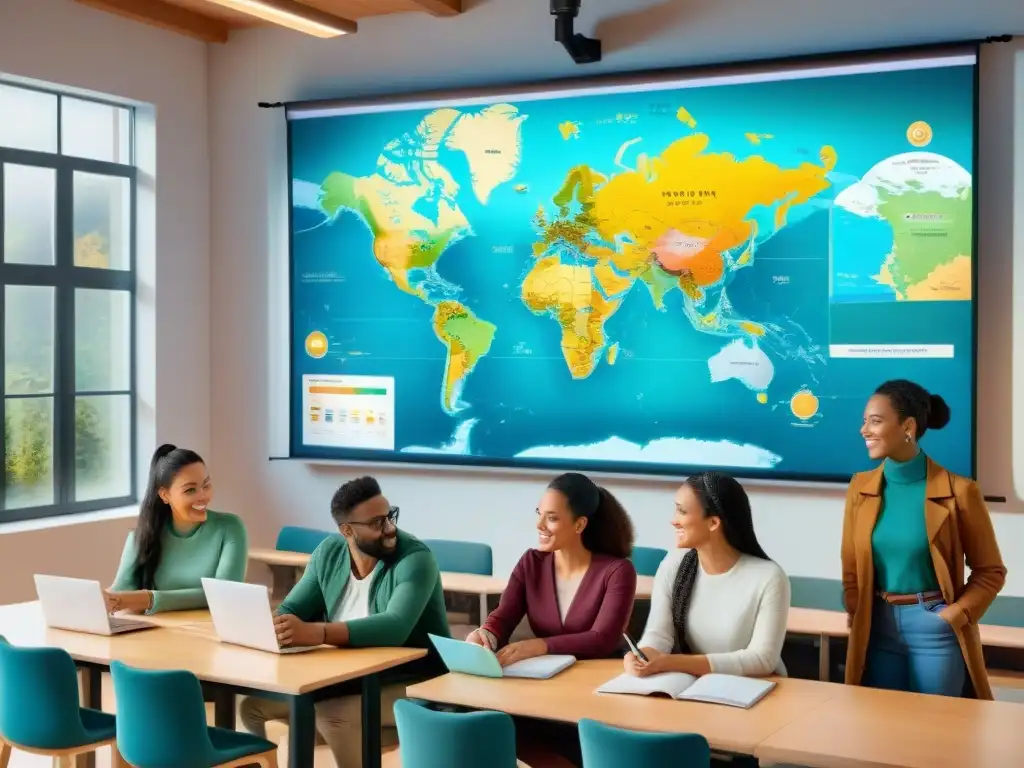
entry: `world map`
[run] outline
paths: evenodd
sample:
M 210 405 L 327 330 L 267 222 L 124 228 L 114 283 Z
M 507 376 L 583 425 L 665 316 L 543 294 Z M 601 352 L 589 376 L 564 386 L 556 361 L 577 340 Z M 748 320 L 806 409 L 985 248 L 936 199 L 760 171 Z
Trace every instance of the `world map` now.
M 973 395 L 971 339 L 958 324 L 971 315 L 973 262 L 972 119 L 969 113 L 908 98 L 928 78 L 971 103 L 970 67 L 954 67 L 719 87 L 458 105 L 292 121 L 294 392 L 307 374 L 384 376 L 394 381 L 394 458 L 447 457 L 446 461 L 664 471 L 711 465 L 767 474 L 831 477 L 855 470 L 865 459 L 822 430 L 826 418 L 855 436 L 863 401 L 884 378 L 940 379 L 967 403 Z M 360 456 L 366 451 L 337 437 L 320 447 L 300 430 L 309 415 L 296 397 L 292 450 Z M 828 92 L 819 115 L 787 116 L 778 107 Z M 859 136 L 841 123 L 849 111 L 875 126 Z M 904 351 L 951 348 L 952 358 Z M 760 113 L 733 105 L 772 105 Z

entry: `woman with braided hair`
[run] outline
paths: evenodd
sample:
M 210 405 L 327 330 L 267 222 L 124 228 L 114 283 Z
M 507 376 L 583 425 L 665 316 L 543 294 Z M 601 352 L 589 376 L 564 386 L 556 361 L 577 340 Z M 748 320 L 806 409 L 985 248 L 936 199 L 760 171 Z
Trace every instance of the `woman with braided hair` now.
M 755 536 L 749 500 L 741 484 L 732 477 L 718 472 L 705 472 L 689 477 L 676 494 L 676 509 L 672 524 L 676 532 L 677 550 L 666 557 L 655 575 L 649 620 L 639 645 L 648 661 L 640 661 L 630 652 L 623 658 L 627 672 L 640 676 L 663 672 L 682 672 L 699 676 L 710 672 L 754 677 L 786 673 L 780 655 L 785 640 L 790 599 L 790 582 L 781 567 L 768 558 Z

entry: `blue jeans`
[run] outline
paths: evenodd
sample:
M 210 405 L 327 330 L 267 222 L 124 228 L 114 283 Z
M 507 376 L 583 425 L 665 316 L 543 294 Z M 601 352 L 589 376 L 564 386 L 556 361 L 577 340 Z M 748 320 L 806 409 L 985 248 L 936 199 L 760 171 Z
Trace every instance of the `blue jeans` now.
M 966 679 L 966 667 L 955 631 L 939 614 L 946 604 L 942 599 L 924 599 L 919 593 L 916 604 L 894 606 L 877 597 L 874 602 L 870 635 L 862 684 L 868 687 L 958 697 L 962 695 Z

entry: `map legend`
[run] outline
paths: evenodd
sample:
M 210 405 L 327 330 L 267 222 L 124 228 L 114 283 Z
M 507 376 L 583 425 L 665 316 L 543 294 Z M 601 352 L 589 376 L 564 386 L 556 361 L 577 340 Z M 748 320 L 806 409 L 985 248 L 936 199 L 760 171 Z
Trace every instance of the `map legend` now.
M 303 439 L 306 444 L 329 447 L 393 451 L 394 447 L 394 378 L 351 375 L 341 376 L 305 375 L 303 379 Z

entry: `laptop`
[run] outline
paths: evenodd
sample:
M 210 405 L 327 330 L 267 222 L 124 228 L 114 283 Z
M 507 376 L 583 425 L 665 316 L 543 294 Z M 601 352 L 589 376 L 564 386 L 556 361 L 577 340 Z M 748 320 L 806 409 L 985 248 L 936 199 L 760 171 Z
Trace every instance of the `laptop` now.
M 430 634 L 431 640 L 449 671 L 490 678 L 509 678 L 550 679 L 576 662 L 575 657 L 568 655 L 545 655 L 520 661 L 503 668 L 494 653 L 488 649 L 475 644 Z
M 220 641 L 279 654 L 291 654 L 313 650 L 324 646 L 305 646 L 281 648 L 278 644 L 268 590 L 262 585 L 203 577 L 201 581 L 216 632 Z
M 46 625 L 51 628 L 108 636 L 154 628 L 154 624 L 139 619 L 114 617 L 108 613 L 101 585 L 98 581 L 48 575 L 35 574 L 34 578 L 37 592 Z

